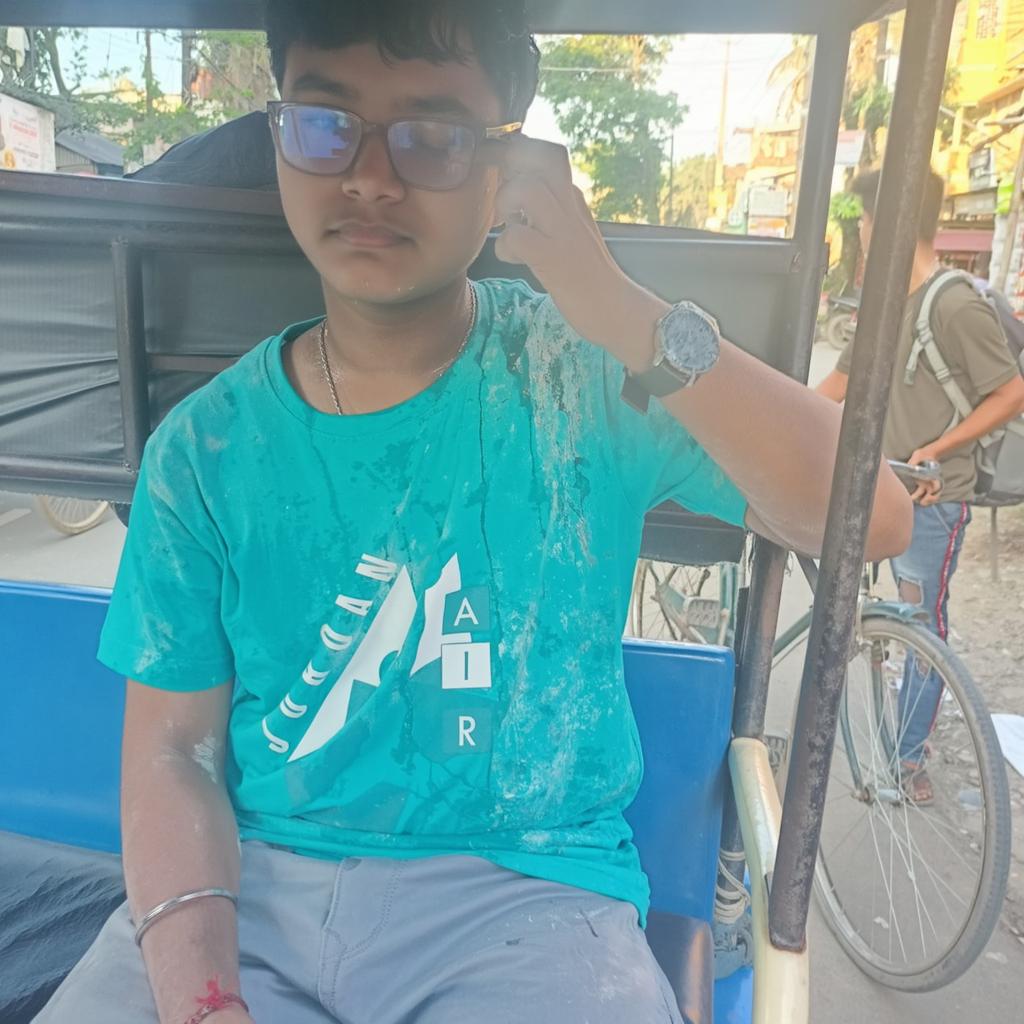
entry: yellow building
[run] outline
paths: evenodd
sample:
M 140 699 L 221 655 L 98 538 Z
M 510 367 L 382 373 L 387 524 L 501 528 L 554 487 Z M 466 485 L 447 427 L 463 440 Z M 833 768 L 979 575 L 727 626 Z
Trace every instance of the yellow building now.
M 1019 107 L 1024 84 L 1024 0 L 965 0 L 958 6 L 950 53 L 950 88 L 947 95 L 947 119 L 952 116 L 953 126 L 936 144 L 935 167 L 947 179 L 947 193 L 962 194 L 978 189 L 987 174 L 993 180 L 1012 176 L 1019 150 L 1021 133 L 996 123 Z

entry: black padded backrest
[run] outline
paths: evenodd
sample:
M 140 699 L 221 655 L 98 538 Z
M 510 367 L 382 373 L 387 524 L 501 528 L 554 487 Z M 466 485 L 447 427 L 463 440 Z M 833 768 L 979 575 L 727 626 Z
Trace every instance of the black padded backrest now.
M 0 173 L 0 229 L 6 236 L 0 251 L 0 295 L 17 296 L 17 302 L 0 303 L 0 333 L 13 374 L 0 374 L 0 452 L 21 459 L 86 460 L 120 475 L 125 458 L 117 352 L 118 323 L 111 241 L 122 238 L 140 253 L 145 342 L 150 364 L 148 391 L 153 425 L 211 374 L 286 325 L 323 312 L 318 278 L 290 236 L 275 193 L 141 182 L 69 180 L 68 176 Z M 783 366 L 787 341 L 784 306 L 797 261 L 794 242 L 730 237 L 685 230 L 602 224 L 613 256 L 633 278 L 670 300 L 693 299 L 717 315 L 726 335 L 771 364 Z M 741 542 L 739 532 L 693 532 L 693 520 L 673 512 L 650 521 L 644 553 L 660 559 L 703 564 L 737 559 Z M 491 238 L 471 270 L 473 276 L 529 277 L 524 268 L 499 262 Z M 50 480 L 49 493 L 123 499 L 121 491 L 104 491 L 68 476 Z M 0 486 L 21 490 L 38 489 L 12 473 L 0 475 Z M 131 488 L 126 474 L 119 487 Z

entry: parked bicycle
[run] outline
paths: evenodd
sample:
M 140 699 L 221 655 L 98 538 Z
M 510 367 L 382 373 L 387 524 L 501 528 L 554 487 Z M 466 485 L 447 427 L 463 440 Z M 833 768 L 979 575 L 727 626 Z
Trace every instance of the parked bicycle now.
M 865 566 L 825 806 L 815 880 L 815 894 L 830 930 L 857 966 L 876 981 L 903 991 L 926 991 L 949 983 L 975 962 L 998 922 L 1009 873 L 1011 818 L 1007 778 L 994 728 L 980 691 L 960 658 L 922 624 L 928 618 L 919 607 L 885 599 L 877 593 L 878 566 Z M 707 602 L 720 599 L 719 621 L 734 620 L 736 591 L 725 585 L 713 599 L 701 594 L 707 575 L 694 593 L 678 589 L 693 581 L 693 570 L 667 575 L 656 565 L 638 569 L 630 627 L 666 630 L 662 638 L 716 643 L 705 627 L 713 618 Z M 800 680 L 811 623 L 810 610 L 776 639 L 773 655 L 772 683 Z M 907 729 L 919 705 L 942 694 L 919 756 L 909 757 Z M 906 483 L 940 479 L 939 465 L 910 466 L 893 462 L 892 466 Z M 797 557 L 813 592 L 818 568 L 811 558 Z

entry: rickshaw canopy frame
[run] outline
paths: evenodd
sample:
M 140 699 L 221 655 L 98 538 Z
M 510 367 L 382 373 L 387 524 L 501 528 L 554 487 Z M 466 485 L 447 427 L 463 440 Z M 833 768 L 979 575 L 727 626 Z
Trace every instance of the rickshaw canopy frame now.
M 892 364 L 892 345 L 907 289 L 916 220 L 927 168 L 955 0 L 910 0 L 879 205 L 879 230 L 865 288 L 849 394 L 864 406 L 845 415 L 818 592 L 803 682 L 779 852 L 770 884 L 770 939 L 779 949 L 802 950 L 824 797 L 873 490 L 877 473 Z M 859 24 L 903 7 L 901 2 L 796 0 L 719 0 L 633 0 L 529 0 L 532 28 L 539 33 L 794 32 L 818 36 L 794 247 L 808 262 L 796 268 L 788 283 L 786 333 L 792 340 L 786 371 L 806 380 L 825 254 L 824 235 L 849 33 Z M 261 0 L 0 0 L 0 25 L 254 29 L 262 26 Z M 786 555 L 766 542 L 758 541 L 748 610 L 738 644 L 741 655 L 733 726 L 738 737 L 757 738 L 763 730 L 770 652 Z M 113 244 L 113 256 L 125 289 L 117 296 L 123 404 L 139 424 L 148 420 L 139 338 L 145 331 L 139 300 L 141 285 L 136 253 L 125 239 Z M 136 467 L 147 431 L 126 437 L 126 469 Z
M 841 29 L 846 31 L 904 6 L 899 0 L 848 0 L 844 3 L 815 0 L 721 0 L 710 5 L 702 0 L 638 0 L 626 5 L 617 0 L 528 0 L 531 26 L 538 33 L 670 34 L 687 32 L 710 33 L 744 33 L 789 32 L 814 34 Z M 153 28 L 261 29 L 263 0 L 0 0 L 0 24 L 43 26 L 70 26 Z

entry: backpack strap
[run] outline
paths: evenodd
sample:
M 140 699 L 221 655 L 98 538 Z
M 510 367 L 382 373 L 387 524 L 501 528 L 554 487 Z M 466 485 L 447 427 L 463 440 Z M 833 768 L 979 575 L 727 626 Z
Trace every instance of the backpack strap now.
M 920 357 L 923 352 L 931 370 L 953 407 L 954 414 L 947 431 L 969 416 L 974 408 L 954 378 L 935 338 L 931 322 L 934 305 L 941 293 L 958 281 L 962 281 L 974 289 L 974 282 L 970 275 L 962 271 L 947 269 L 935 274 L 928 285 L 920 306 L 913 330 L 914 339 L 904 374 L 904 381 L 909 387 L 913 383 Z M 995 436 L 987 435 L 977 442 L 983 447 L 988 447 L 1002 435 L 998 431 Z

